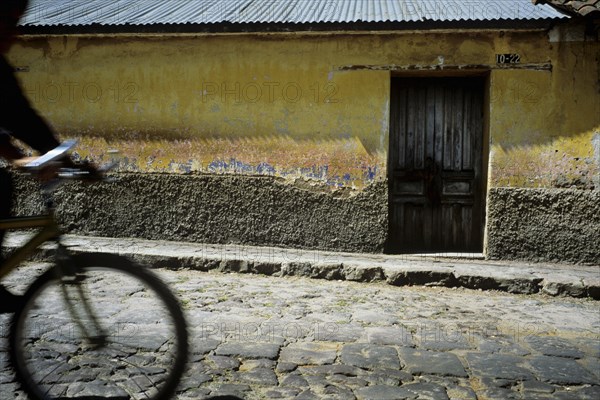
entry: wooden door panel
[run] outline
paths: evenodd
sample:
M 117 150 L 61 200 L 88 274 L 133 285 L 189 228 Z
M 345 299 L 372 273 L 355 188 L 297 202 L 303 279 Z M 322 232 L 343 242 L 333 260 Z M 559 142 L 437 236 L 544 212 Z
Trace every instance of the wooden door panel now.
M 481 80 L 468 78 L 417 79 L 393 79 L 391 99 L 389 174 L 390 190 L 390 250 L 400 252 L 423 251 L 480 251 L 482 246 L 483 222 L 482 167 L 483 85 Z

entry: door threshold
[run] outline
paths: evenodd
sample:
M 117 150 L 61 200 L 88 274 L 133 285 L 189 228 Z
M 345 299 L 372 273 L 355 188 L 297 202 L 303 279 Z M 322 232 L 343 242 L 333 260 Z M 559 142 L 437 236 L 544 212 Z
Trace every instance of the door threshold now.
M 411 257 L 420 258 L 453 259 L 481 260 L 485 259 L 484 253 L 462 252 L 440 252 L 438 253 L 404 253 L 403 255 Z

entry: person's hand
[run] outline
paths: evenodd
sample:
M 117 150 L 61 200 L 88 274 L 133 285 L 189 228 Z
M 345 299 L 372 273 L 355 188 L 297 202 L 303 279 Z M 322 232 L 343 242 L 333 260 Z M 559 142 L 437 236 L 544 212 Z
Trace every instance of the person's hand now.
M 57 174 L 61 166 L 61 162 L 52 162 L 45 166 L 36 173 L 36 178 L 42 181 L 47 181 L 53 179 Z M 36 160 L 38 157 L 30 156 L 32 157 L 24 157 L 13 160 L 13 165 L 19 169 L 26 170 L 27 164 L 28 164 Z
M 65 177 L 71 178 L 88 182 L 96 182 L 102 180 L 103 174 L 95 164 L 87 161 L 81 161 L 75 162 L 69 158 L 65 158 L 61 160 L 48 163 L 42 168 L 35 171 L 35 177 L 43 182 L 50 180 L 57 177 L 59 173 Z M 28 164 L 36 160 L 38 157 L 23 157 L 12 161 L 13 165 L 19 169 L 31 172 L 27 167 Z
M 17 168 L 24 169 L 28 163 L 35 161 L 38 158 L 33 156 L 31 157 L 23 157 L 16 159 L 13 160 L 13 165 L 17 167 Z

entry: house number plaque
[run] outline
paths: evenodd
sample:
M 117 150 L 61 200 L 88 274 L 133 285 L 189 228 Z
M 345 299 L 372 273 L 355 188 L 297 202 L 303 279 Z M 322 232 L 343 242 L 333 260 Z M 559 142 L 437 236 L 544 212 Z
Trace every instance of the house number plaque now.
M 511 53 L 509 54 L 496 54 L 496 60 L 497 64 L 516 64 L 520 63 L 520 55 L 518 54 Z

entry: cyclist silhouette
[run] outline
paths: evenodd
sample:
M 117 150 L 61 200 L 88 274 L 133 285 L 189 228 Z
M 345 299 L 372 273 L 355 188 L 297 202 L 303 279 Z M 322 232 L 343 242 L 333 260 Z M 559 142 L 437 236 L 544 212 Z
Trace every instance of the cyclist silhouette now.
M 51 128 L 33 109 L 25 96 L 14 74 L 14 70 L 4 57 L 15 40 L 18 22 L 27 8 L 28 0 L 1 0 L 0 5 L 0 129 L 0 157 L 18 163 L 23 157 L 22 152 L 11 143 L 11 136 L 20 140 L 39 152 L 44 153 L 58 146 L 59 142 Z M 5 218 L 9 216 L 12 204 L 13 186 L 10 174 L 6 169 L 0 166 L 0 218 Z M 20 297 L 13 295 L 0 284 L 0 313 L 12 312 L 19 307 Z M 5 232 L 0 230 L 0 246 L 1 246 Z M 3 262 L 0 254 L 0 264 Z

